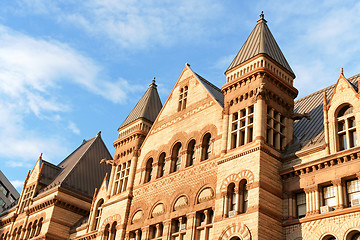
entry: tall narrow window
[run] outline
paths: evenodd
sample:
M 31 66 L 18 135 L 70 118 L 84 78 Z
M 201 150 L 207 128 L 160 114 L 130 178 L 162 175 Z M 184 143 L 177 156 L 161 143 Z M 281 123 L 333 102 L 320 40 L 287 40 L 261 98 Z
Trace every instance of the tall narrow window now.
M 40 218 L 39 222 L 38 223 L 37 229 L 35 233 L 35 236 L 38 236 L 41 232 L 42 227 L 43 223 L 43 218 Z
M 150 180 L 151 182 L 153 168 L 152 163 L 153 165 L 153 160 L 151 157 L 147 162 L 146 166 L 145 175 L 145 183 L 149 182 Z
M 347 192 L 348 206 L 359 206 L 360 204 L 360 180 L 356 179 L 357 180 L 352 180 L 347 182 L 346 184 Z
M 115 179 L 114 184 L 113 195 L 120 193 L 126 190 L 130 171 L 131 161 L 129 161 L 118 165 L 116 171 Z
M 267 125 L 266 140 L 268 144 L 274 147 L 279 150 L 283 150 L 285 146 L 285 117 L 279 113 L 279 112 L 274 109 L 268 106 L 267 111 Z
M 240 213 L 245 213 L 247 211 L 248 207 L 248 197 L 247 182 L 246 180 L 242 180 L 240 183 L 240 188 L 239 186 L 240 194 Z
M 253 133 L 254 109 L 253 105 L 243 109 L 238 112 L 236 112 L 232 114 L 231 123 L 231 149 L 241 146 L 253 141 Z
M 175 172 L 179 170 L 181 165 L 181 143 L 176 143 L 174 147 L 172 153 L 172 167 L 171 172 Z
M 349 105 L 345 105 L 339 112 L 337 116 L 337 127 L 338 143 L 338 147 L 339 151 L 344 150 L 357 146 L 357 140 L 356 129 L 355 118 L 353 112 L 353 107 Z
M 323 202 L 324 206 L 327 206 L 332 207 L 336 206 L 336 200 L 335 191 L 335 187 L 331 185 L 332 186 L 329 186 L 323 187 Z
M 186 108 L 187 99 L 188 87 L 186 86 L 180 89 L 179 101 L 178 106 L 178 111 L 180 111 Z
M 31 185 L 33 186 L 30 186 L 25 189 L 24 196 L 21 203 L 20 208 L 20 212 L 23 212 L 24 208 L 30 205 L 31 198 L 33 197 L 35 190 L 35 185 Z
M 180 218 L 173 219 L 171 223 L 171 239 L 176 240 L 181 240 L 185 239 L 186 229 L 186 225 L 187 221 L 186 217 L 178 217 Z
M 196 213 L 196 238 L 194 239 L 201 240 L 209 240 L 212 235 L 213 219 L 214 214 L 213 213 L 212 209 L 207 209 Z
M 94 221 L 93 230 L 99 229 L 99 226 L 102 213 L 102 206 L 104 202 L 104 200 L 102 199 L 98 201 L 97 206 L 95 210 L 95 217 Z
M 228 186 L 227 194 L 228 204 L 228 216 L 233 216 L 235 213 L 236 207 L 236 203 L 237 199 L 236 198 L 235 185 L 236 184 L 232 183 Z
M 117 222 L 113 222 L 111 226 L 110 232 L 110 236 L 109 239 L 111 240 L 115 240 L 116 238 L 117 228 L 116 230 Z
M 104 232 L 104 238 L 102 239 L 106 240 L 109 240 L 110 232 L 109 233 L 110 225 L 111 224 L 107 224 L 105 227 Z
M 211 155 L 211 135 L 212 134 L 208 133 L 203 137 L 202 148 L 202 159 L 203 161 L 209 159 L 209 158 Z
M 194 139 L 190 141 L 188 145 L 187 152 L 187 162 L 186 166 L 192 166 L 195 160 L 196 155 L 195 148 L 195 143 L 196 143 Z
M 28 225 L 27 229 L 26 230 L 25 238 L 23 239 L 29 239 L 31 232 L 32 227 L 32 223 L 31 221 Z
M 306 215 L 306 196 L 305 192 L 301 192 L 296 194 L 296 206 L 297 214 L 298 218 L 302 218 L 303 217 Z
M 161 153 L 159 158 L 158 165 L 158 178 L 159 178 L 163 176 L 164 176 L 165 172 L 165 159 L 166 155 L 163 151 L 163 153 Z

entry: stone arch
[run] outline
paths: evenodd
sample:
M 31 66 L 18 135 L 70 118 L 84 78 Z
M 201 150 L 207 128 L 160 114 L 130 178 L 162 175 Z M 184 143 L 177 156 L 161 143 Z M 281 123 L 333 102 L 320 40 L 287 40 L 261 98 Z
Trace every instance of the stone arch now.
M 251 234 L 249 230 L 246 225 L 240 222 L 241 223 L 232 223 L 232 224 L 227 226 L 222 232 L 219 237 L 218 240 L 227 240 L 231 238 L 229 237 L 237 236 L 241 238 L 241 240 L 251 240 Z
M 165 205 L 163 202 L 156 202 L 153 206 L 150 211 L 149 218 L 152 218 L 165 214 L 166 210 Z
M 195 203 L 193 204 L 197 204 L 203 202 L 208 201 L 215 197 L 215 192 L 213 187 L 208 185 L 206 185 L 200 188 L 200 189 L 197 193 L 195 197 Z M 211 191 L 208 193 L 212 193 L 210 195 L 213 195 L 208 197 L 205 196 L 203 197 L 207 199 L 201 200 L 200 201 L 200 196 L 203 194 L 208 195 L 208 194 L 203 191 Z
M 242 171 L 236 174 L 232 174 L 227 177 L 226 177 L 221 186 L 221 192 L 226 192 L 227 188 L 228 185 L 233 182 L 236 185 L 243 179 L 247 180 L 247 184 L 252 184 L 254 181 L 254 174 L 249 170 L 242 170 Z
M 116 224 L 119 224 L 121 219 L 121 216 L 118 214 L 114 214 L 116 215 L 113 215 L 105 219 L 101 226 L 100 230 L 104 230 L 106 225 L 109 224 L 111 225 L 111 223 L 116 222 L 118 223 Z
M 360 220 L 358 217 L 357 220 L 354 220 L 354 218 L 351 219 L 346 221 L 342 221 L 341 228 L 341 232 L 344 232 L 343 239 L 347 239 L 346 238 L 350 232 L 355 230 L 360 231 Z
M 141 165 L 140 164 L 141 169 L 145 169 L 146 168 L 146 164 L 148 160 L 148 159 L 153 158 L 153 163 L 157 162 L 159 160 L 153 157 L 157 156 L 161 154 L 156 150 L 152 150 L 150 151 L 142 158 Z
M 169 141 L 168 150 L 170 155 L 172 151 L 172 150 L 176 143 L 180 142 L 183 147 L 185 143 L 187 138 L 188 138 L 186 133 L 183 131 L 181 132 L 179 132 L 174 135 L 173 136 Z
M 210 133 L 213 139 L 217 137 L 218 133 L 217 127 L 213 124 L 209 124 L 202 128 L 202 129 L 199 133 L 199 143 L 202 142 L 203 138 L 204 138 L 205 134 Z
M 354 237 L 352 236 L 358 233 L 360 233 L 360 228 L 358 227 L 355 228 L 352 228 L 347 230 L 344 235 L 343 239 L 346 240 L 350 240 L 351 237 Z
M 172 211 L 176 211 L 184 208 L 188 206 L 189 206 L 189 200 L 188 196 L 184 194 L 182 194 L 178 195 L 175 199 L 176 199 L 173 203 L 171 209 Z
M 317 239 L 322 240 L 325 236 L 330 235 L 332 235 L 337 238 L 335 239 L 341 239 L 337 237 L 342 234 L 339 234 L 340 227 L 339 225 L 327 222 L 325 223 L 324 223 L 317 225 L 317 229 L 316 231 L 309 229 L 309 226 L 307 226 L 308 228 L 303 237 L 303 239 Z
M 144 218 L 144 211 L 141 209 L 139 209 L 135 211 L 134 212 L 130 219 L 131 219 L 131 223 L 134 223 Z

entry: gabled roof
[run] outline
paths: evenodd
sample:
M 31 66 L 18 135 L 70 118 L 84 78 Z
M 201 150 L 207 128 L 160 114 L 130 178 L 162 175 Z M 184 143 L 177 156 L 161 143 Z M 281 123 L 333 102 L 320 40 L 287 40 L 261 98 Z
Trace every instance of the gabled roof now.
M 162 104 L 159 95 L 157 91 L 157 86 L 155 83 L 155 77 L 153 81 L 149 86 L 149 87 L 145 93 L 130 113 L 124 121 L 120 126 L 119 128 L 121 128 L 133 122 L 138 119 L 142 118 L 147 120 L 153 123 L 158 115 L 162 107 Z
M 205 87 L 208 91 L 223 108 L 224 106 L 224 96 L 219 88 L 214 85 L 198 74 L 194 72 L 200 81 Z
M 94 193 L 95 188 L 100 186 L 106 173 L 109 173 L 111 168 L 107 165 L 99 163 L 102 158 L 111 159 L 112 157 L 101 138 L 100 131 L 96 136 L 88 140 L 84 140 L 81 145 L 53 169 L 56 170 L 51 173 L 56 174 L 51 182 L 43 189 L 39 192 L 44 192 L 54 187 L 59 186 L 66 187 L 91 197 Z M 91 173 L 91 177 L 89 177 L 88 173 Z
M 266 54 L 278 63 L 295 76 L 295 75 L 283 54 L 272 34 L 266 23 L 268 22 L 264 19 L 264 15 L 262 12 L 258 21 L 255 27 L 238 53 L 228 68 L 227 71 L 245 62 L 255 56 L 259 54 Z
M 303 118 L 294 122 L 294 138 L 293 142 L 289 145 L 285 153 L 284 152 L 284 157 L 291 155 L 298 151 L 309 149 L 319 146 L 325 143 L 324 126 L 323 121 L 323 92 L 326 92 L 327 96 L 328 103 L 334 91 L 336 84 L 335 84 L 311 94 L 300 99 L 295 101 L 294 110 L 295 113 L 309 113 L 311 118 L 310 120 Z M 360 77 L 360 73 L 347 79 L 355 89 L 358 89 L 358 83 L 357 78 Z

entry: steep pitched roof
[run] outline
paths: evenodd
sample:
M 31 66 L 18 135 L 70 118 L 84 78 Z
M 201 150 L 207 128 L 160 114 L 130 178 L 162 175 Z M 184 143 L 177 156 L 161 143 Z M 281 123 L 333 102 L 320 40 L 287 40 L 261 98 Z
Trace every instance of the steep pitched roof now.
M 198 74 L 194 72 L 200 81 L 205 87 L 208 91 L 216 100 L 223 108 L 224 106 L 224 96 L 219 88 L 214 85 Z
M 100 186 L 106 173 L 109 173 L 111 168 L 106 165 L 100 165 L 99 161 L 103 158 L 111 159 L 112 157 L 101 138 L 100 132 L 96 136 L 88 140 L 84 140 L 80 146 L 61 162 L 56 166 L 57 173 L 47 187 L 46 187 L 39 192 L 44 192 L 56 186 L 63 186 L 84 194 L 90 197 L 93 195 L 95 188 Z M 87 175 L 91 172 L 91 178 Z
M 325 143 L 325 138 L 323 121 L 323 92 L 326 92 L 327 96 L 328 103 L 334 91 L 336 84 L 335 84 L 311 94 L 295 101 L 294 110 L 295 113 L 309 113 L 311 118 L 309 121 L 305 118 L 298 120 L 294 122 L 294 138 L 293 142 L 289 145 L 285 153 L 284 152 L 284 157 L 289 156 L 293 154 L 298 151 L 309 149 L 319 146 Z M 358 89 L 358 83 L 357 78 L 360 77 L 360 73 L 347 79 L 355 89 Z
M 238 53 L 228 68 L 227 71 L 237 66 L 246 61 L 259 54 L 265 54 L 267 55 L 277 62 L 287 70 L 295 76 L 295 75 L 283 54 L 272 34 L 266 23 L 267 22 L 264 18 L 263 12 L 261 13 L 260 18 L 257 22 L 255 27 Z
M 154 122 L 160 111 L 162 107 L 162 104 L 159 95 L 157 91 L 157 86 L 155 83 L 155 78 L 145 93 L 130 113 L 124 121 L 120 126 L 119 128 L 121 128 L 133 122 L 138 119 L 143 118 L 152 122 Z

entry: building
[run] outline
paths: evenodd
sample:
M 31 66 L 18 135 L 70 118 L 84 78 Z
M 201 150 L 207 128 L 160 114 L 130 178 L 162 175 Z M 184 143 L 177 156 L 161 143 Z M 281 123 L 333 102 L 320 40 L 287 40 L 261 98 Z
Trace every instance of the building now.
M 0 212 L 5 209 L 9 207 L 17 201 L 19 197 L 19 193 L 17 191 L 14 187 L 2 172 L 0 169 Z
M 98 164 L 101 159 L 111 159 L 111 155 L 102 140 L 100 131 L 96 136 L 88 140 L 84 140 L 80 146 L 59 164 L 55 165 L 42 159 L 42 154 L 40 156 L 31 172 L 27 175 L 19 201 L 16 205 L 0 213 L 0 239 L 67 239 L 72 226 L 85 217 L 88 216 L 95 188 L 101 184 L 105 175 L 110 172 L 110 167 Z
M 226 80 L 223 86 L 219 89 L 194 71 L 187 63 L 163 106 L 154 81 L 119 128 L 118 139 L 114 141 L 115 153 L 101 162 L 111 167 L 111 174 L 106 176 L 93 196 L 90 211 L 82 211 L 68 222 L 66 230 L 49 233 L 43 227 L 36 239 L 40 239 L 159 240 L 187 239 L 212 240 L 265 240 L 270 239 L 305 240 L 360 239 L 360 148 L 356 145 L 360 136 L 360 105 L 358 85 L 360 74 L 346 79 L 342 70 L 333 85 L 295 101 L 298 92 L 293 85 L 295 75 L 267 26 L 267 22 L 262 13 L 254 29 L 226 71 Z M 1 215 L 2 230 L 14 236 L 16 227 L 28 228 L 28 223 L 11 223 L 11 212 Z M 44 215 L 43 221 L 49 225 L 58 224 L 57 214 L 64 216 L 71 213 L 59 212 L 52 215 Z M 37 209 L 42 205 L 39 194 L 27 210 Z M 70 200 L 78 201 L 77 196 L 72 196 Z M 19 206 L 24 202 L 20 199 Z

